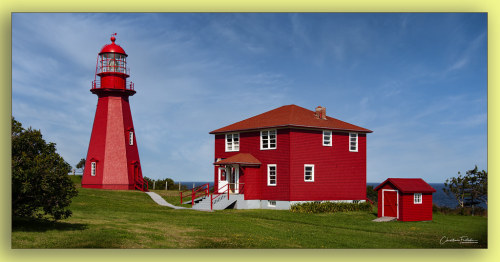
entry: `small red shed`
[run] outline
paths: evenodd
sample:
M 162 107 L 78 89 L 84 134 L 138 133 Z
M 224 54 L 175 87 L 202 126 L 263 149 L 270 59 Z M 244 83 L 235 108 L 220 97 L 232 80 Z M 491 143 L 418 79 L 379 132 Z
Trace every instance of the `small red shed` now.
M 378 217 L 395 217 L 400 221 L 428 221 L 432 220 L 432 193 L 437 191 L 421 178 L 389 178 L 374 189 L 378 192 Z

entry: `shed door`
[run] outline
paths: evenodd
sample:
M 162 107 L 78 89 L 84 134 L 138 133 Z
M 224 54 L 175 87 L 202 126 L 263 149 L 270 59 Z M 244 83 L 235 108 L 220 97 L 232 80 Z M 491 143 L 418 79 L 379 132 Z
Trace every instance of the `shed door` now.
M 384 208 L 383 212 L 383 216 L 390 217 L 398 217 L 398 209 L 397 211 L 398 205 L 398 201 L 397 196 L 398 198 L 398 192 L 396 191 L 390 190 L 385 191 L 384 189 L 383 196 L 383 208 Z

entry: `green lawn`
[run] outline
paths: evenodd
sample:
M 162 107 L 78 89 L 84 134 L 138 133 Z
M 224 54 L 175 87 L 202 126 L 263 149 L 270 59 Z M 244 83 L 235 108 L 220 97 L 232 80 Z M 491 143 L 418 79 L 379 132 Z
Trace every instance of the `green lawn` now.
M 248 248 L 452 248 L 487 248 L 487 218 L 435 214 L 433 222 L 398 222 L 380 223 L 370 222 L 377 216 L 373 212 L 361 212 L 326 214 L 302 214 L 279 210 L 227 210 L 211 212 L 204 212 L 189 210 L 176 210 L 156 205 L 145 193 L 134 191 L 111 191 L 79 188 L 79 195 L 73 201 L 71 208 L 73 216 L 57 223 L 13 218 L 12 241 L 12 248 Z M 480 242 L 478 244 L 440 243 L 441 237 L 458 238 L 465 236 Z M 173 204 L 178 204 L 178 191 L 157 191 Z

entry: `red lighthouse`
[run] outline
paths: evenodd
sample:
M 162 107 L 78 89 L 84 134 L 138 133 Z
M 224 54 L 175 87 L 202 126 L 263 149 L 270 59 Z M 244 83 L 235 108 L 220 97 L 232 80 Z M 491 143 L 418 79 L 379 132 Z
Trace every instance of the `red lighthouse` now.
M 95 79 L 92 83 L 92 87 L 90 91 L 98 96 L 98 102 L 86 160 L 85 168 L 82 180 L 82 188 L 94 188 L 123 190 L 138 189 L 144 191 L 148 191 L 147 184 L 143 179 L 136 140 L 129 102 L 129 97 L 136 93 L 132 82 L 128 82 L 129 72 L 126 62 L 127 55 L 122 47 L 114 43 L 116 39 L 113 35 L 110 43 L 104 46 L 98 55 L 96 68 Z

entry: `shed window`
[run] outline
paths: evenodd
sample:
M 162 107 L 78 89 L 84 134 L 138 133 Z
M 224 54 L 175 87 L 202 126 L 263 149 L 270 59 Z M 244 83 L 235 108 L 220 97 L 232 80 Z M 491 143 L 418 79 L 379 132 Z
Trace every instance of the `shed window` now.
M 414 204 L 422 204 L 422 193 L 414 193 Z
M 267 182 L 268 186 L 276 186 L 277 182 L 277 175 L 276 164 L 269 164 L 268 167 L 268 177 Z
M 314 182 L 314 165 L 310 164 L 306 164 L 305 166 L 304 164 L 304 181 L 309 182 Z
M 332 146 L 332 131 L 326 130 L 324 130 L 323 133 L 323 146 Z
M 91 162 L 91 176 L 95 176 L 96 174 L 96 162 Z
M 266 131 L 261 131 L 261 150 L 270 149 L 276 149 L 277 145 L 277 131 L 275 130 L 264 130 Z
M 350 152 L 357 152 L 358 150 L 358 134 L 356 133 L 349 133 L 350 141 Z
M 134 143 L 133 144 L 134 139 L 134 135 L 133 131 L 129 131 L 129 145 L 133 145 Z
M 239 151 L 239 133 L 233 133 L 231 134 L 226 134 L 226 144 L 225 142 L 226 148 L 225 146 L 226 152 L 236 151 Z

